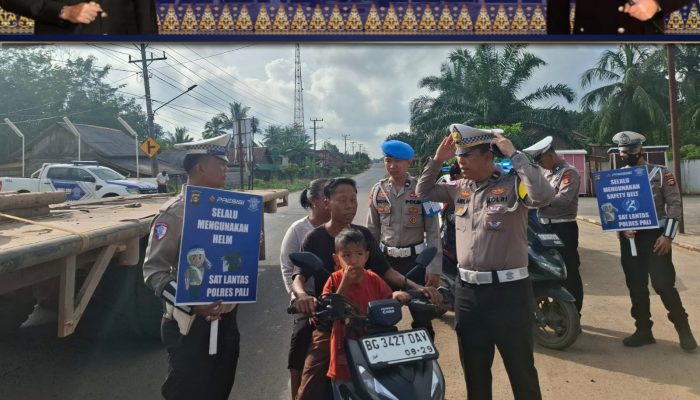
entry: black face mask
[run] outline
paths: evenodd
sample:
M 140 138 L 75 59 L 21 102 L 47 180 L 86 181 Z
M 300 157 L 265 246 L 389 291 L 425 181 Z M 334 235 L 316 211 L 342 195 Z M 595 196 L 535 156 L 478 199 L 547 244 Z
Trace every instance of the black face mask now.
M 621 159 L 624 165 L 627 166 L 632 167 L 637 165 L 639 160 L 643 157 L 641 153 L 636 153 L 638 154 L 628 154 L 624 156 L 621 156 Z

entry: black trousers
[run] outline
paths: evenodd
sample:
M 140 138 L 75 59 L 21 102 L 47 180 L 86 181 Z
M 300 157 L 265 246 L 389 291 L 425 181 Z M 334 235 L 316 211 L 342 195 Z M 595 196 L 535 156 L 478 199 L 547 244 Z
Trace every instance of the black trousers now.
M 415 266 L 415 261 L 418 255 L 402 258 L 391 257 L 387 255 L 387 259 L 392 268 L 393 268 L 403 275 L 417 284 L 421 285 L 425 285 L 425 273 L 414 273 L 408 276 L 407 275 Z M 411 325 L 413 329 L 425 328 L 428 332 L 434 341 L 435 333 L 431 320 L 424 323 L 413 321 Z
M 176 321 L 163 319 L 161 327 L 162 339 L 168 351 L 168 375 L 161 389 L 162 396 L 167 400 L 176 399 L 188 400 L 195 399 L 227 400 L 233 386 L 239 354 L 239 333 L 236 320 L 237 307 L 231 313 L 223 314 L 219 322 L 219 331 L 217 355 L 208 355 L 210 330 L 210 324 L 202 317 L 196 317 L 188 335 L 183 337 L 179 331 Z
M 467 388 L 467 396 L 469 400 L 492 400 L 492 378 L 491 369 L 496 348 L 498 348 L 511 384 L 515 400 L 540 400 L 541 396 L 537 371 L 534 365 L 533 346 L 533 332 L 534 314 L 532 285 L 530 279 L 526 278 L 518 281 L 483 285 L 476 285 L 460 282 L 455 287 L 455 307 L 456 319 L 455 328 L 458 340 L 460 356 Z
M 686 326 L 688 322 L 688 316 L 682 304 L 679 293 L 675 287 L 676 272 L 672 260 L 672 252 L 666 255 L 658 255 L 653 252 L 653 247 L 656 241 L 663 233 L 662 229 L 638 230 L 635 237 L 635 242 L 637 253 L 636 257 L 631 256 L 629 240 L 620 234 L 621 261 L 632 304 L 631 315 L 635 320 L 635 324 L 638 329 L 649 329 L 653 324 L 651 320 L 650 304 L 648 284 L 650 278 L 652 286 L 661 299 L 668 312 L 668 319 L 677 326 Z
M 580 265 L 580 259 L 578 251 L 579 231 L 578 225 L 576 221 L 571 222 L 557 223 L 547 225 L 560 237 L 564 244 L 563 248 L 558 249 L 565 263 L 567 272 L 567 278 L 564 284 L 566 289 L 573 295 L 576 300 L 576 306 L 580 314 L 582 308 L 584 295 L 583 285 L 579 269 Z

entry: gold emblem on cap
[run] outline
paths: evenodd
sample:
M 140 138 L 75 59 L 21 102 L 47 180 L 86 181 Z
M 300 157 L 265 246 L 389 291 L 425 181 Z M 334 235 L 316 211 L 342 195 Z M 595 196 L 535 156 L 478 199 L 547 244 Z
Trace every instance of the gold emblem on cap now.
M 452 131 L 451 136 L 453 140 L 456 144 L 459 144 L 462 138 L 462 136 L 456 127 L 454 127 Z

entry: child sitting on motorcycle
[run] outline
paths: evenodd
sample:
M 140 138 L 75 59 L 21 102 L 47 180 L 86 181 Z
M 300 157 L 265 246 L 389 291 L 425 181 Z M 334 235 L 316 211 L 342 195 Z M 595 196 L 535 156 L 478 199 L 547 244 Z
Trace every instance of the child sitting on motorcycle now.
M 323 294 L 334 293 L 342 294 L 360 310 L 363 315 L 367 313 L 368 305 L 370 301 L 392 298 L 407 304 L 411 298 L 409 294 L 403 291 L 396 291 L 392 293 L 391 289 L 380 276 L 364 268 L 370 254 L 365 239 L 361 232 L 352 228 L 346 228 L 335 237 L 335 252 L 333 256 L 337 270 L 330 276 L 323 289 Z M 331 336 L 331 348 L 329 369 L 327 375 L 331 380 L 350 380 L 351 376 L 344 348 L 344 343 L 346 336 L 351 335 L 361 336 L 364 332 L 357 330 L 360 328 L 349 330 L 344 321 L 335 320 L 333 324 Z

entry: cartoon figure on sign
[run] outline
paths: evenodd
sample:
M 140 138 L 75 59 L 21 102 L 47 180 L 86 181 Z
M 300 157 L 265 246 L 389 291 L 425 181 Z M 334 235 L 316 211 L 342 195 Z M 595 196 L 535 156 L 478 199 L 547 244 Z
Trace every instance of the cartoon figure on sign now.
M 221 258 L 223 263 L 222 268 L 224 273 L 236 271 L 242 264 L 242 259 L 239 253 L 234 251 L 227 254 Z
M 635 199 L 626 199 L 623 203 L 623 207 L 627 213 L 632 213 L 636 212 L 639 208 L 639 202 Z
M 190 249 L 187 254 L 188 267 L 185 276 L 185 286 L 190 296 L 191 300 L 199 299 L 203 292 L 200 290 L 205 281 L 207 274 L 211 269 L 211 263 L 206 257 L 205 250 L 202 248 L 197 246 Z
M 616 214 L 618 210 L 613 204 L 609 203 L 606 203 L 601 205 L 601 209 L 603 216 L 603 221 L 606 225 L 614 223 L 616 219 Z

